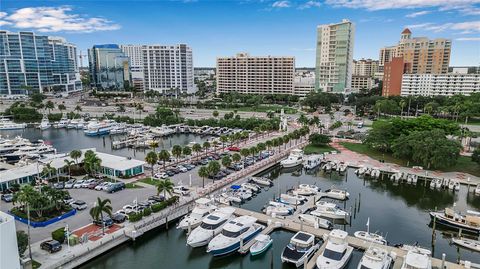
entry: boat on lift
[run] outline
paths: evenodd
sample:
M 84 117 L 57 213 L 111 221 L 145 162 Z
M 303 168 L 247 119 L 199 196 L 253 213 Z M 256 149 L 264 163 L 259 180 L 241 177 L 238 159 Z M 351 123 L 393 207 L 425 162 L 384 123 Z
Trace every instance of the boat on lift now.
M 370 218 L 368 218 L 366 226 L 367 226 L 367 231 L 356 231 L 354 234 L 355 237 L 366 241 L 372 242 L 383 245 L 387 245 L 387 240 L 382 236 L 374 233 L 370 233 L 369 229 L 370 223 Z
M 430 188 L 433 189 L 440 189 L 442 186 L 442 179 L 438 178 L 433 178 L 430 183 Z
M 345 190 L 343 190 L 332 188 L 326 191 L 322 194 L 326 197 L 339 200 L 347 200 L 350 194 Z
M 298 216 L 300 220 L 306 223 L 315 227 L 326 229 L 330 230 L 333 229 L 333 223 L 330 221 L 326 219 L 308 214 L 299 214 Z
M 306 232 L 299 231 L 291 238 L 289 243 L 284 249 L 281 255 L 281 261 L 287 263 L 293 263 L 297 268 L 303 266 L 305 262 L 312 256 L 314 255 L 315 251 L 319 249 L 319 243 L 315 242 L 315 235 Z
M 393 258 L 385 249 L 374 246 L 370 246 L 364 253 L 356 269 L 389 269 L 393 262 Z
M 460 183 L 458 181 L 454 180 L 450 180 L 448 184 L 448 188 L 449 190 L 458 191 L 460 190 Z
M 480 184 L 479 182 L 476 186 L 475 190 L 474 191 L 475 196 L 476 195 L 480 195 Z
M 318 269 L 341 269 L 345 267 L 352 255 L 353 247 L 349 246 L 347 240 L 348 233 L 344 231 L 337 229 L 333 229 L 326 237 L 326 243 L 325 249 L 321 252 L 316 261 L 316 265 Z

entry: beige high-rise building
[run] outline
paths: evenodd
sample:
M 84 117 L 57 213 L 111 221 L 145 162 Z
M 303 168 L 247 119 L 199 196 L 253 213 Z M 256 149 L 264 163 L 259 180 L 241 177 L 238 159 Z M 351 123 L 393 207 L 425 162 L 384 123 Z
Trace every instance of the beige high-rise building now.
M 391 61 L 394 56 L 395 58 L 396 54 L 397 46 L 388 46 L 390 47 L 385 47 L 380 49 L 379 58 L 379 72 L 383 72 L 385 64 Z
M 375 73 L 378 72 L 379 63 L 380 62 L 375 60 L 369 59 L 363 59 L 363 58 L 359 60 L 353 60 L 353 75 L 359 76 L 363 76 L 374 77 Z
M 251 56 L 246 53 L 240 53 L 233 57 L 221 57 L 217 58 L 217 94 L 220 93 L 236 92 L 246 94 L 293 94 L 293 84 L 295 73 L 295 57 Z

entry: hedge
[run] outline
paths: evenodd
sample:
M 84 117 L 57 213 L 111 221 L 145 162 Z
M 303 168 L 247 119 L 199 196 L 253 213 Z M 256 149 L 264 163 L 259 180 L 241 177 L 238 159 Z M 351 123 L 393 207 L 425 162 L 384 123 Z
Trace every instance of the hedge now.
M 62 227 L 55 230 L 51 233 L 52 237 L 52 239 L 57 241 L 61 243 L 63 243 L 65 240 L 65 232 L 64 227 Z
M 150 208 L 145 208 L 143 211 L 143 216 L 147 216 L 151 215 L 152 211 Z
M 143 215 L 142 212 L 137 212 L 139 213 L 130 213 L 128 218 L 130 222 L 136 222 L 142 219 Z

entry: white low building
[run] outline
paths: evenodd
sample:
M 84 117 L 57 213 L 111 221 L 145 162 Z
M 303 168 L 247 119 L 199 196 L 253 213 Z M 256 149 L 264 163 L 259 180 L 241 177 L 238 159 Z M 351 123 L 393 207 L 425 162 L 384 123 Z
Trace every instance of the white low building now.
M 469 95 L 473 93 L 480 93 L 480 74 L 447 73 L 449 74 L 404 74 L 402 79 L 401 94 L 403 96 L 436 96 L 441 95 L 446 96 L 450 96 L 458 94 L 463 95 Z
M 13 217 L 1 211 L 0 212 L 0 268 L 4 269 L 20 269 L 20 262 L 17 241 L 16 234 L 15 221 Z

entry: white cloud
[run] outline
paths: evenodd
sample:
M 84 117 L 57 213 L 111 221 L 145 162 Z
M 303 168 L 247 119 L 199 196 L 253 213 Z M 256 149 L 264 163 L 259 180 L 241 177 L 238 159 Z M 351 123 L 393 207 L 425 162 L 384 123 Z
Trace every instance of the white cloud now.
M 283 1 L 275 1 L 272 5 L 273 8 L 286 8 L 290 7 L 290 2 L 285 0 L 281 0 Z
M 480 37 L 465 37 L 461 38 L 458 38 L 455 40 L 460 41 L 480 41 Z
M 440 32 L 448 30 L 453 31 L 456 33 L 465 34 L 476 32 L 480 32 L 480 21 L 468 21 L 470 22 L 450 23 L 441 24 L 427 23 L 411 25 L 407 26 L 408 28 L 415 29 L 420 29 L 428 31 Z
M 120 25 L 114 23 L 106 19 L 99 17 L 88 17 L 84 15 L 76 14 L 71 13 L 72 8 L 68 6 L 61 6 L 59 7 L 29 7 L 19 9 L 9 14 L 2 12 L 5 14 L 0 14 L 0 25 L 10 24 L 11 27 L 25 29 L 34 29 L 40 32 L 61 32 L 59 31 L 88 33 L 98 31 L 107 31 L 120 29 Z
M 431 13 L 430 11 L 421 11 L 412 13 L 406 15 L 406 17 L 410 18 L 414 18 L 416 17 L 425 15 Z
M 312 1 L 307 1 L 307 2 L 299 6 L 298 9 L 308 9 L 314 7 L 320 7 L 321 5 L 321 3 L 317 1 L 314 1 L 310 0 Z
M 389 0 L 326 0 L 325 2 L 331 5 L 340 7 L 357 8 L 362 8 L 370 10 L 398 9 L 426 8 L 427 7 L 436 7 L 452 9 L 458 9 L 462 8 L 471 7 L 473 4 L 480 3 L 480 0 L 393 0 L 395 1 Z

